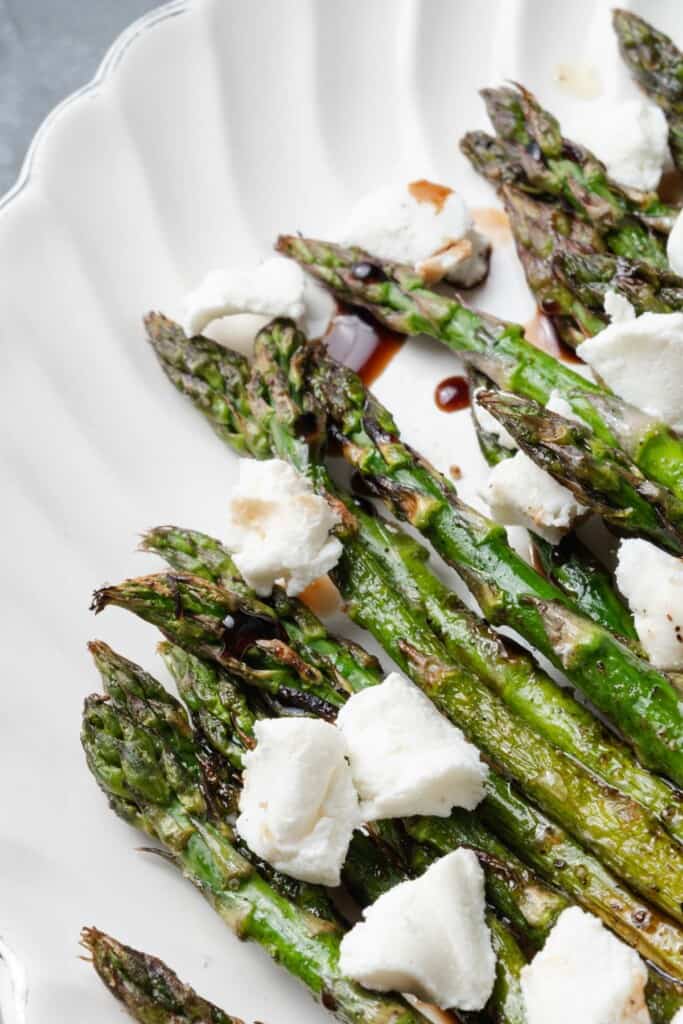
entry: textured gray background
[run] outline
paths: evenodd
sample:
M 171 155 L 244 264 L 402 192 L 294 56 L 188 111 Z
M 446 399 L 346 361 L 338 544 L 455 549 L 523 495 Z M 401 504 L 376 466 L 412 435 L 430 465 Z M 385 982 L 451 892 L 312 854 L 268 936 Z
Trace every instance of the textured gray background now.
M 104 54 L 119 33 L 131 22 L 161 4 L 159 0 L 27 0 L 0 0 L 0 195 L 13 184 L 29 144 L 38 126 L 53 106 L 91 78 Z

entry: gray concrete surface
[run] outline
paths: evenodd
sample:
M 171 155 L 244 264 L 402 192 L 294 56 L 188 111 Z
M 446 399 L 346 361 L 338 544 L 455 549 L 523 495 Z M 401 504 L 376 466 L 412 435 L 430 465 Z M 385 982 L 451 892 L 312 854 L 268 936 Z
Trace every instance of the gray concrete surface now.
M 33 135 L 46 114 L 62 99 L 91 78 L 104 54 L 117 35 L 131 22 L 161 3 L 154 0 L 0 0 L 0 196 L 13 184 Z

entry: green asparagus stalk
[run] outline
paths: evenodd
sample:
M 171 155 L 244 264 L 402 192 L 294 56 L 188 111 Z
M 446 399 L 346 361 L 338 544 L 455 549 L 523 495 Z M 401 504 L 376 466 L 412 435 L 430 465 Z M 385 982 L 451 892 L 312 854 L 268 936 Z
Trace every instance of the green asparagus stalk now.
M 284 638 L 284 632 L 273 610 L 259 601 L 247 600 L 237 591 L 218 587 L 199 577 L 169 573 L 130 580 L 121 588 L 105 587 L 94 595 L 92 608 L 97 612 L 108 605 L 121 603 L 130 610 L 158 626 L 168 639 L 181 646 L 193 645 L 199 655 L 215 662 L 250 685 L 258 687 L 277 700 L 288 701 L 297 693 L 303 710 L 316 709 L 323 717 L 334 718 L 336 709 L 343 703 L 345 693 L 331 684 L 320 672 L 302 659 Z
M 432 860 L 464 845 L 476 849 L 485 869 L 489 902 L 512 923 L 527 944 L 536 949 L 542 945 L 559 913 L 569 904 L 565 896 L 546 888 L 503 844 L 492 836 L 478 819 L 478 814 L 455 809 L 448 819 L 427 817 L 403 820 L 399 827 L 411 841 L 408 849 L 394 829 L 389 857 L 385 841 L 358 833 L 354 836 L 344 870 L 344 882 L 361 903 L 372 902 L 383 892 L 406 877 L 406 872 L 422 872 Z M 521 814 L 520 822 L 526 842 L 530 819 L 535 825 L 534 855 L 543 872 L 555 884 L 568 882 L 570 890 L 592 910 L 600 914 L 619 932 L 621 917 L 628 916 L 626 940 L 640 942 L 637 928 L 634 936 L 632 924 L 644 921 L 643 910 L 624 889 L 610 881 L 608 873 L 579 847 L 538 812 L 530 808 Z M 221 683 L 214 682 L 211 698 L 211 669 L 179 649 L 166 646 L 163 656 L 184 697 L 194 709 L 198 701 L 213 712 Z M 663 1001 L 671 1012 L 683 1003 L 683 991 L 661 980 L 652 971 L 648 998 L 654 1021 L 668 1021 L 670 1016 L 654 1010 Z M 505 969 L 499 976 L 498 995 L 514 999 L 516 972 L 504 944 L 499 954 Z M 513 830 L 518 807 L 513 800 L 502 817 L 505 828 Z M 484 801 L 487 816 L 495 822 L 498 810 L 495 794 Z M 499 787 L 498 799 L 506 800 L 506 783 Z M 647 929 L 653 922 L 647 910 Z M 566 863 L 555 854 L 560 848 Z M 382 823 L 382 830 L 392 823 Z
M 352 543 L 367 546 L 393 586 L 442 640 L 452 658 L 479 676 L 518 714 L 546 739 L 590 768 L 597 776 L 647 807 L 672 834 L 683 841 L 683 815 L 677 798 L 663 780 L 641 768 L 627 749 L 606 732 L 587 710 L 536 668 L 529 655 L 507 642 L 466 609 L 427 566 L 428 551 L 394 525 L 368 513 L 364 505 L 350 504 L 357 534 Z M 179 367 L 186 380 L 195 357 L 194 340 L 187 341 L 179 329 L 159 317 L 156 321 L 163 335 L 163 345 L 156 350 L 167 373 L 170 365 L 164 354 L 170 355 L 171 379 L 183 390 L 175 375 Z M 279 329 L 265 331 L 257 340 L 261 363 L 266 363 L 268 341 Z M 270 408 L 260 394 L 254 415 L 273 424 Z M 283 447 L 278 453 L 300 455 L 300 447 Z M 202 360 L 209 360 L 209 342 L 203 338 Z M 293 408 L 290 418 L 295 430 L 302 421 Z M 277 409 L 288 408 L 284 397 L 278 390 Z M 170 560 L 178 568 L 192 568 L 191 564 Z M 187 346 L 189 360 L 183 365 L 182 354 Z M 235 402 L 244 408 L 242 395 L 235 395 Z M 226 401 L 226 389 L 219 389 L 221 401 Z M 302 366 L 302 357 L 297 353 L 296 366 Z M 279 437 L 285 429 L 281 417 Z M 296 468 L 307 468 L 305 459 Z M 334 488 L 327 477 L 325 487 Z M 304 363 L 304 378 L 309 373 Z
M 674 161 L 679 168 L 683 166 L 683 56 L 670 38 L 630 11 L 616 9 L 613 13 L 613 25 L 618 38 L 621 55 L 635 78 L 650 98 L 660 106 L 666 115 L 669 127 L 669 144 Z
M 582 504 L 600 515 L 617 532 L 642 536 L 678 555 L 683 554 L 683 504 L 669 492 L 647 480 L 625 453 L 604 443 L 586 427 L 548 410 L 535 401 L 499 391 L 490 390 L 478 394 L 477 402 L 497 419 L 514 438 L 522 450 L 538 465 L 571 491 Z
M 641 259 L 663 267 L 667 266 L 664 237 L 672 225 L 677 212 L 660 201 L 656 194 L 623 187 L 609 178 L 605 166 L 587 149 L 562 137 L 558 120 L 543 109 L 529 91 L 520 86 L 481 90 L 487 112 L 499 139 L 522 170 L 526 187 L 532 191 L 565 200 L 578 214 L 597 227 L 605 236 L 608 247 L 617 254 L 632 259 Z
M 199 889 L 231 929 L 241 938 L 256 942 L 304 984 L 320 1002 L 347 1024 L 423 1023 L 423 1017 L 400 998 L 369 993 L 340 974 L 338 965 L 341 930 L 330 910 L 330 920 L 323 920 L 302 910 L 271 887 L 236 849 L 230 831 L 223 821 L 211 821 L 203 790 L 199 763 L 186 746 L 189 722 L 175 734 L 164 713 L 156 714 L 159 702 L 171 707 L 173 721 L 181 714 L 180 706 L 152 680 L 148 700 L 139 698 L 138 687 L 147 684 L 149 678 L 134 672 L 130 693 L 120 685 L 118 694 L 109 693 L 105 676 L 105 698 L 94 695 L 86 699 L 83 718 L 82 741 L 90 770 L 118 815 L 160 842 L 172 860 Z M 125 674 L 125 660 L 119 666 Z
M 522 326 L 502 322 L 472 310 L 459 301 L 424 288 L 422 281 L 411 268 L 380 262 L 363 250 L 292 236 L 281 236 L 276 247 L 284 254 L 298 261 L 341 298 L 367 309 L 379 320 L 399 333 L 419 335 L 423 333 L 434 337 L 456 352 L 464 354 L 501 388 L 546 404 L 553 391 L 557 391 L 603 440 L 625 450 L 648 478 L 666 487 L 683 500 L 683 440 L 664 423 L 644 414 L 573 371 L 561 362 L 530 344 L 524 337 Z
M 622 732 L 638 751 L 642 762 L 666 774 L 678 784 L 683 784 L 683 723 L 678 695 L 668 678 L 648 665 L 599 625 L 577 614 L 559 589 L 535 572 L 509 546 L 504 529 L 460 502 L 452 484 L 400 441 L 398 429 L 389 413 L 366 390 L 357 375 L 322 356 L 310 384 L 326 404 L 345 458 L 356 468 L 399 517 L 407 520 L 427 537 L 445 560 L 458 569 L 477 599 L 489 622 L 509 625 L 554 662 Z
M 597 252 L 573 252 L 566 249 L 555 250 L 552 260 L 552 268 L 555 278 L 571 290 L 578 301 L 599 314 L 604 308 L 605 294 L 610 290 L 621 294 L 630 302 L 637 314 L 648 312 L 659 313 L 677 312 L 683 310 L 683 279 L 670 271 L 658 270 L 642 262 L 621 260 L 611 255 Z M 534 286 L 527 272 L 527 277 L 533 290 Z
M 459 725 L 476 745 L 523 788 L 527 795 L 614 869 L 622 878 L 672 917 L 683 922 L 683 858 L 679 845 L 662 831 L 640 805 L 598 782 L 590 773 L 558 751 L 508 710 L 507 706 L 481 682 L 457 666 L 431 631 L 416 619 L 409 607 L 395 594 L 370 553 L 354 549 L 353 558 L 344 557 L 338 569 L 342 591 L 349 601 L 351 614 L 360 619 L 366 613 L 359 609 L 357 595 L 369 588 L 372 599 L 375 632 L 385 649 L 452 721 Z M 227 635 L 222 649 L 213 639 L 225 629 L 216 587 L 196 577 L 174 576 L 171 589 L 166 574 L 106 587 L 96 593 L 93 605 L 97 612 L 110 605 L 122 607 L 157 626 L 170 641 L 224 666 L 249 685 L 255 682 L 248 665 L 237 665 L 238 657 Z M 291 699 L 298 684 L 292 673 L 285 691 Z M 307 686 L 306 671 L 300 670 L 300 685 Z M 289 669 L 291 657 L 283 652 L 284 668 Z M 648 864 L 647 875 L 642 870 L 644 861 Z
M 541 309 L 550 320 L 559 337 L 572 348 L 576 348 L 587 336 L 594 335 L 604 327 L 607 319 L 601 304 L 596 308 L 594 303 L 586 303 L 573 286 L 571 279 L 564 279 L 555 272 L 555 258 L 562 254 L 605 253 L 604 242 L 597 231 L 557 203 L 541 199 L 510 186 L 503 186 L 499 191 L 511 227 L 517 250 L 529 285 Z
M 556 546 L 535 534 L 531 535 L 535 560 L 544 576 L 552 580 L 584 615 L 602 625 L 644 657 L 630 611 L 614 587 L 611 575 L 574 533 L 570 533 Z M 484 458 L 491 467 L 514 455 L 514 450 L 501 444 L 496 435 L 484 431 L 476 414 L 476 399 L 478 391 L 487 389 L 491 385 L 483 375 L 470 370 L 470 393 L 475 397 L 471 409 L 474 428 Z
M 144 1024 L 182 1024 L 187 1021 L 202 1024 L 244 1024 L 240 1019 L 229 1015 L 197 994 L 190 986 L 182 982 L 178 977 L 162 960 L 126 945 L 94 927 L 82 929 L 81 943 L 91 956 L 94 968 L 107 989 L 125 1008 L 132 1018 Z
M 289 644 L 317 670 L 332 670 L 337 687 L 343 689 L 359 689 L 372 684 L 382 677 L 380 666 L 376 658 L 350 641 L 330 636 L 321 622 L 302 601 L 287 595 L 283 589 L 276 586 L 269 601 L 286 634 Z M 140 546 L 143 550 L 157 553 L 171 566 L 185 573 L 196 575 L 250 598 L 257 599 L 254 591 L 245 584 L 228 551 L 219 541 L 200 532 L 173 526 L 161 526 L 148 531 L 143 535 Z
M 631 302 L 637 313 L 649 312 L 668 313 L 683 309 L 683 280 L 669 270 L 632 259 L 627 260 L 605 252 L 597 233 L 585 231 L 588 226 L 554 203 L 534 197 L 510 186 L 503 186 L 500 191 L 515 239 L 518 254 L 531 290 L 561 339 L 573 348 L 602 329 L 608 321 L 603 308 L 607 290 L 619 292 Z
M 611 576 L 574 534 L 570 534 L 557 545 L 553 545 L 538 536 L 532 538 L 535 554 L 542 568 L 543 574 L 550 579 L 566 594 L 571 598 L 584 614 L 602 625 L 644 658 L 631 613 L 612 584 Z

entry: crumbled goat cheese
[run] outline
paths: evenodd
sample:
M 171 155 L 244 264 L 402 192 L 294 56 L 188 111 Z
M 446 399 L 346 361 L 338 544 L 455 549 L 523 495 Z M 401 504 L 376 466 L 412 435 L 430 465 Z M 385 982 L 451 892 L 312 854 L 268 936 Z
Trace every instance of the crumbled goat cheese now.
M 683 560 L 665 552 L 646 540 L 638 539 L 625 539 L 620 543 L 616 573 L 617 585 L 625 598 L 633 615 L 637 633 L 650 661 L 660 669 L 683 670 Z
M 383 991 L 395 990 L 412 993 L 441 1007 L 475 1011 L 483 1008 L 491 994 L 495 978 L 495 961 L 490 934 L 484 915 L 484 874 L 473 851 L 459 849 L 438 860 L 418 879 L 397 884 L 364 911 L 364 920 L 353 927 L 342 939 L 340 962 L 341 971 L 367 988 Z
M 246 754 L 243 790 L 241 794 L 236 828 L 251 850 L 276 869 L 303 881 L 331 886 L 340 885 L 340 875 L 354 828 L 359 825 L 358 802 L 347 759 L 344 739 L 335 726 L 317 719 L 294 717 L 259 721 L 255 725 L 256 747 Z
M 667 256 L 672 270 L 678 275 L 683 275 L 683 210 L 678 215 L 670 232 L 667 241 Z
M 480 282 L 488 271 L 489 244 L 475 229 L 469 212 L 463 200 L 451 189 L 420 180 L 409 185 L 391 185 L 383 187 L 361 199 L 353 209 L 346 223 L 338 234 L 342 244 L 360 246 L 377 258 L 413 266 L 426 283 L 432 284 L 444 278 L 463 287 L 470 287 Z
M 594 337 L 586 339 L 576 351 L 618 396 L 649 414 L 664 420 L 678 431 L 683 430 L 683 313 L 646 313 L 630 319 L 615 319 Z
M 397 672 L 393 672 L 379 685 L 354 694 L 341 709 L 336 723 L 346 739 L 353 779 L 361 801 L 361 817 L 367 821 L 411 815 L 436 815 L 444 817 L 456 806 L 472 810 L 483 798 L 488 768 L 481 760 L 477 749 L 465 739 L 461 731 L 440 714 L 431 701 L 413 684 Z
M 335 566 L 343 549 L 340 541 L 329 533 L 339 521 L 338 515 L 323 498 L 314 493 L 309 481 L 283 460 L 274 459 L 265 461 L 243 460 L 239 462 L 238 481 L 230 498 L 225 542 L 246 582 L 262 597 L 270 594 L 275 583 L 283 583 L 289 595 L 296 595 Z
M 257 314 L 265 318 L 256 326 L 257 330 L 276 315 L 294 319 L 308 337 L 317 338 L 324 334 L 337 307 L 330 294 L 295 262 L 276 255 L 252 269 L 225 268 L 209 272 L 199 286 L 185 296 L 181 321 L 185 333 L 190 336 L 201 333 L 210 323 L 219 318 L 241 314 Z
M 604 309 L 609 318 L 611 323 L 622 323 L 634 320 L 636 316 L 635 309 L 626 297 L 615 291 L 608 289 L 605 294 L 603 301 Z
M 588 115 L 581 112 L 581 117 L 568 127 L 568 136 L 590 149 L 606 166 L 608 175 L 623 186 L 649 191 L 656 189 L 669 156 L 668 141 L 668 125 L 664 114 L 658 106 L 642 96 L 623 100 L 607 100 L 589 105 Z
M 485 432 L 493 435 L 502 446 L 512 450 L 518 448 L 517 443 L 510 433 L 506 429 L 491 413 L 488 409 L 478 404 L 477 396 L 486 390 L 485 388 L 478 388 L 474 391 L 472 407 L 474 415 L 480 428 Z
M 505 459 L 493 468 L 484 491 L 484 496 L 490 508 L 493 518 L 506 525 L 516 525 L 525 527 L 553 544 L 557 544 L 565 533 L 571 528 L 575 520 L 588 510 L 576 500 L 571 492 L 538 466 L 523 451 L 518 451 L 513 457 Z
M 574 906 L 561 913 L 543 948 L 521 972 L 521 986 L 529 1024 L 650 1024 L 650 1017 L 645 1001 L 644 991 L 648 976 L 645 965 L 636 952 L 609 932 L 596 917 Z

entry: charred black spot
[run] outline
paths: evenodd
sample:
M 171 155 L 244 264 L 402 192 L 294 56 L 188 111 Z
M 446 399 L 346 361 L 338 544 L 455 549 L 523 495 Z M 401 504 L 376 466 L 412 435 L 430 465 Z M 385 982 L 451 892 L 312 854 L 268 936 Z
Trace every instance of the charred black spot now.
M 183 609 L 178 577 L 171 574 L 168 574 L 167 578 L 172 595 L 174 606 L 174 616 L 177 620 L 184 618 L 184 609 Z
M 321 993 L 321 1002 L 324 1008 L 334 1013 L 338 1007 L 337 1000 L 329 990 L 323 989 Z
M 582 162 L 584 154 L 580 147 L 573 143 L 569 140 L 563 139 L 562 153 L 570 160 L 578 163 Z
M 281 685 L 278 689 L 277 697 L 281 703 L 289 707 L 311 712 L 314 716 L 319 717 L 331 722 L 336 720 L 338 709 L 327 701 L 310 693 Z
M 231 655 L 239 660 L 244 652 L 258 640 L 265 639 L 272 639 L 287 640 L 286 633 L 278 620 L 265 615 L 248 612 L 239 609 L 229 615 L 232 625 L 225 625 L 222 639 L 224 644 L 223 653 Z
M 294 431 L 296 435 L 306 441 L 312 440 L 318 436 L 319 432 L 319 425 L 318 418 L 312 410 L 299 414 L 294 423 Z
M 352 276 L 357 280 L 369 283 L 375 282 L 379 282 L 387 280 L 387 276 L 381 266 L 366 260 L 363 260 L 352 264 L 350 272 Z

